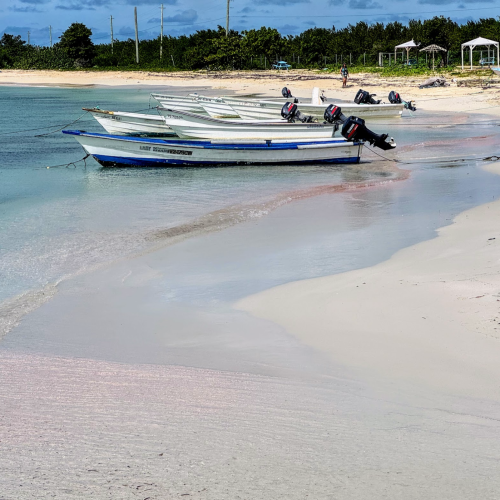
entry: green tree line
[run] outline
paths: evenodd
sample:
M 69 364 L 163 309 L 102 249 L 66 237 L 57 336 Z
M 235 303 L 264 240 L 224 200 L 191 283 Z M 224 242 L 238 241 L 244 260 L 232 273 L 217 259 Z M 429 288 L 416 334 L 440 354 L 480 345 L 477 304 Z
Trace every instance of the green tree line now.
M 193 34 L 176 37 L 163 36 L 163 56 L 160 60 L 160 38 L 140 41 L 139 46 L 140 63 L 135 62 L 135 40 L 117 41 L 112 43 L 94 45 L 91 40 L 91 30 L 81 23 L 74 23 L 67 29 L 53 48 L 28 45 L 20 37 L 5 33 L 0 40 L 0 67 L 26 69 L 68 69 L 84 67 L 102 69 L 185 70 L 216 69 L 266 69 L 277 59 L 284 59 L 297 68 L 320 68 L 340 64 L 341 60 L 353 65 L 377 65 L 379 52 L 394 52 L 394 46 L 412 39 L 423 47 L 429 44 L 437 44 L 450 52 L 438 55 L 438 64 L 449 64 L 448 56 L 455 65 L 460 60 L 460 44 L 480 36 L 494 40 L 500 40 L 500 18 L 486 18 L 460 25 L 449 18 L 440 16 L 427 20 L 410 20 L 406 25 L 399 22 L 368 24 L 362 21 L 341 29 L 311 28 L 295 36 L 283 36 L 274 28 L 265 27 L 240 32 L 231 30 L 227 37 L 223 28 L 200 30 Z

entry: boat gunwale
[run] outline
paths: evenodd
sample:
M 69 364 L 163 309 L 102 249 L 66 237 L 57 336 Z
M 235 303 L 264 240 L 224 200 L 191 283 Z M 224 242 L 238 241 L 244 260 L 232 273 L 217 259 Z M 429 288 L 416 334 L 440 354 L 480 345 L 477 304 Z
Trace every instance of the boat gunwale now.
M 63 130 L 62 133 L 70 135 L 130 142 L 177 147 L 193 148 L 198 149 L 218 149 L 235 150 L 239 149 L 256 150 L 280 150 L 305 149 L 298 146 L 305 146 L 309 149 L 314 149 L 314 145 L 321 149 L 328 147 L 338 147 L 365 144 L 361 141 L 353 142 L 345 140 L 344 138 L 331 138 L 320 140 L 289 141 L 285 140 L 272 140 L 260 142 L 243 141 L 239 140 L 223 142 L 219 140 L 190 140 L 182 139 L 176 140 L 160 139 L 113 135 L 74 130 Z
M 304 128 L 324 128 L 328 129 L 330 128 L 334 129 L 336 127 L 332 124 L 318 123 L 319 122 L 309 123 L 292 123 L 282 119 L 278 121 L 252 120 L 228 120 L 213 118 L 209 116 L 201 115 L 194 113 L 166 108 L 157 107 L 158 112 L 163 116 L 163 112 L 169 112 L 176 113 L 200 120 L 209 122 L 213 122 L 219 125 L 226 125 L 241 127 L 245 126 L 268 127 L 273 127 L 292 126 Z
M 122 116 L 134 118 L 139 118 L 146 117 L 151 118 L 156 121 L 164 121 L 162 116 L 158 115 L 151 114 L 145 113 L 133 113 L 129 112 L 117 111 L 104 110 L 92 108 L 82 108 L 82 110 L 92 113 L 94 113 L 115 116 Z

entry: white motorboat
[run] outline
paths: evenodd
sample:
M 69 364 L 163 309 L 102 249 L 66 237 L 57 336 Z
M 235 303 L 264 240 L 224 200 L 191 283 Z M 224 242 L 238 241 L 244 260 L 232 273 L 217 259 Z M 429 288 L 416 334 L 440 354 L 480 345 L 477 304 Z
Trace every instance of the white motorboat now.
M 152 97 L 159 102 L 161 106 L 166 108 L 199 113 L 205 113 L 205 111 L 199 102 L 195 98 L 198 94 L 190 94 L 187 96 L 183 96 L 160 94 L 156 94 L 152 93 L 151 96 Z
M 147 167 L 170 166 L 264 165 L 277 165 L 336 163 L 359 163 L 363 145 L 363 141 L 347 141 L 343 138 L 333 139 L 289 141 L 260 140 L 246 141 L 204 141 L 172 139 L 167 140 L 99 134 L 80 131 L 64 131 L 63 133 L 73 135 L 86 151 L 104 166 L 142 166 Z
M 176 134 L 171 128 L 166 125 L 164 119 L 158 115 L 110 111 L 93 108 L 83 108 L 83 110 L 88 111 L 108 133 L 118 135 L 130 135 L 167 136 L 172 136 Z
M 200 104 L 207 114 L 214 118 L 240 118 L 239 114 L 228 104 L 224 102 L 223 98 L 217 97 L 214 98 L 200 95 L 195 97 L 195 100 Z
M 179 137 L 184 138 L 213 139 L 267 139 L 271 140 L 282 139 L 316 139 L 333 137 L 337 128 L 334 124 L 316 123 L 290 123 L 282 119 L 272 121 L 252 120 L 223 120 L 184 111 L 161 108 L 157 108 L 159 113 L 165 119 L 165 123 L 176 132 Z
M 240 118 L 240 116 L 226 103 L 219 97 L 210 97 L 199 95 L 196 92 L 185 97 L 169 95 L 151 94 L 160 104 L 163 107 L 171 109 L 201 113 L 205 112 L 215 118 Z
M 281 110 L 284 104 L 283 100 L 255 100 L 241 99 L 230 97 L 224 97 L 223 100 L 228 104 L 244 119 L 256 119 L 265 120 L 278 119 L 281 115 Z M 404 104 L 362 104 L 338 102 L 333 104 L 341 107 L 345 115 L 350 116 L 357 116 L 364 119 L 373 118 L 379 118 L 400 117 L 404 108 Z M 313 104 L 299 100 L 297 105 L 302 113 L 313 116 L 318 119 L 322 120 L 326 107 L 331 103 Z

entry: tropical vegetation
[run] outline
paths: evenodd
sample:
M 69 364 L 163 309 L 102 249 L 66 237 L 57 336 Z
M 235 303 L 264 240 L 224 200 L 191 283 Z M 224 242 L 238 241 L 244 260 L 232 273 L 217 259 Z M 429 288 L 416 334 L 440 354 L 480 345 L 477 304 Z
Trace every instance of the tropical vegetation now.
M 108 69 L 132 69 L 170 71 L 174 70 L 269 69 L 271 64 L 277 60 L 285 60 L 295 68 L 315 68 L 336 67 L 345 61 L 352 67 L 373 67 L 379 64 L 379 53 L 385 53 L 384 65 L 389 64 L 388 54 L 393 52 L 396 45 L 412 39 L 424 46 L 431 44 L 438 44 L 449 52 L 435 54 L 437 66 L 457 65 L 460 60 L 460 44 L 479 36 L 495 40 L 500 40 L 500 19 L 489 18 L 460 25 L 449 18 L 441 16 L 426 20 L 410 20 L 406 25 L 399 22 L 369 24 L 363 21 L 340 29 L 311 28 L 295 36 L 282 36 L 276 28 L 265 27 L 240 32 L 231 30 L 227 37 L 224 28 L 201 30 L 193 34 L 176 37 L 163 36 L 162 56 L 160 60 L 160 38 L 139 41 L 139 60 L 136 64 L 135 40 L 131 39 L 109 43 L 93 44 L 91 30 L 81 23 L 74 23 L 67 29 L 52 48 L 29 45 L 20 37 L 5 33 L 0 40 L 0 67 L 7 68 L 42 69 L 68 69 L 81 68 Z M 390 65 L 403 66 L 401 55 L 397 60 L 391 59 Z M 425 55 L 418 55 L 420 68 L 425 65 Z M 410 71 L 418 71 L 418 67 L 404 69 Z

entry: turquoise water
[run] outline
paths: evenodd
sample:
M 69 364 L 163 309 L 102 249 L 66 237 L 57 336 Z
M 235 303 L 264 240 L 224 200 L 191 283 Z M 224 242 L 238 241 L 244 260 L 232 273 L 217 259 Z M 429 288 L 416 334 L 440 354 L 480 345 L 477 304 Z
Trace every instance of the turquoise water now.
M 355 194 L 356 187 L 368 184 L 374 186 L 405 177 L 405 173 L 367 150 L 362 165 L 350 167 L 253 167 L 202 169 L 104 169 L 91 159 L 74 165 L 63 166 L 84 157 L 84 152 L 75 140 L 57 132 L 39 138 L 35 135 L 53 131 L 81 117 L 83 107 L 131 111 L 148 110 L 150 89 L 64 88 L 18 88 L 0 87 L 0 236 L 0 301 L 53 282 L 151 246 L 165 243 L 172 234 L 164 231 L 174 228 L 184 237 L 199 234 L 201 228 L 207 231 L 219 230 L 245 221 L 262 219 L 279 206 L 324 194 L 330 201 L 316 215 L 311 207 L 311 220 L 321 221 L 317 225 L 306 224 L 302 231 L 316 227 L 306 243 L 294 242 L 298 250 L 287 257 L 288 265 L 276 264 L 270 273 L 249 288 L 253 278 L 242 272 L 236 295 L 291 280 L 343 271 L 385 257 L 398 248 L 432 236 L 434 228 L 445 224 L 458 212 L 496 197 L 500 194 L 498 183 L 490 181 L 491 176 L 481 171 L 476 160 L 450 164 L 443 162 L 450 156 L 489 156 L 496 153 L 497 126 L 488 122 L 474 128 L 463 126 L 464 115 L 456 115 L 445 120 L 440 116 L 407 116 L 400 120 L 378 122 L 374 130 L 389 132 L 398 141 L 398 158 L 414 162 L 399 167 L 412 171 L 409 180 Z M 96 121 L 85 116 L 68 128 L 101 131 Z M 381 242 L 376 235 L 389 229 L 392 237 Z M 426 126 L 427 122 L 452 124 L 446 128 Z M 416 158 L 438 157 L 442 159 L 418 162 Z M 480 137 L 474 141 L 464 141 L 471 136 Z

